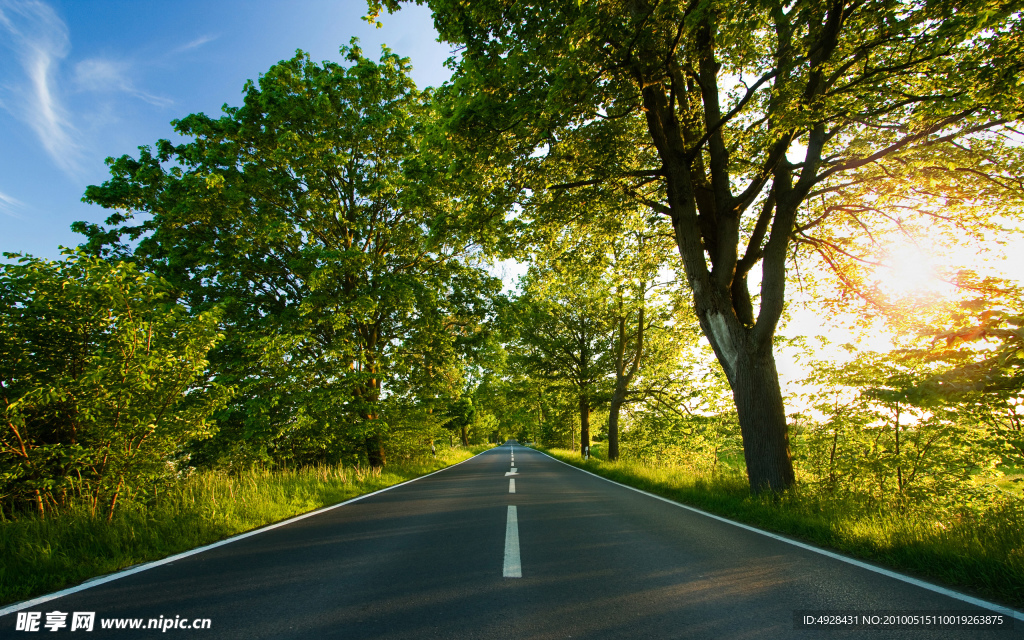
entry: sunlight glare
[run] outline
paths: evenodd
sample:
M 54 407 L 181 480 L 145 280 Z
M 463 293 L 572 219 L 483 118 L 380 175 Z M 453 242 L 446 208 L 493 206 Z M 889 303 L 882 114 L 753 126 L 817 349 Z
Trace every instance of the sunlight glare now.
M 906 299 L 926 297 L 948 297 L 954 294 L 956 287 L 941 278 L 943 270 L 935 260 L 936 255 L 933 251 L 926 253 L 920 246 L 904 245 L 890 250 L 881 265 L 875 268 L 873 276 L 879 289 L 896 299 Z

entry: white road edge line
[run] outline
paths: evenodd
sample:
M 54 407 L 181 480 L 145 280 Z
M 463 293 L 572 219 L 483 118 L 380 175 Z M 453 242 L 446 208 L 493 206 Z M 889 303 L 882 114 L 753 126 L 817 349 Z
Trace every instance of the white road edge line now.
M 507 518 L 504 557 L 503 570 L 503 577 L 508 578 L 522 578 L 517 515 L 517 507 L 509 504 L 507 512 Z
M 511 494 L 515 494 L 516 492 L 515 479 L 510 477 L 509 482 L 509 491 L 507 491 Z
M 205 546 L 195 548 L 169 557 L 139 565 L 114 573 L 91 579 L 79 585 L 0 608 L 0 617 L 31 607 L 35 606 L 125 577 L 164 565 L 222 546 L 314 516 L 379 494 L 451 469 L 490 451 L 486 450 L 460 462 L 419 477 L 372 492 L 358 496 L 346 501 L 293 517 L 289 519 L 230 537 Z
M 967 603 L 1011 617 L 1019 621 L 1024 621 L 1024 613 L 995 603 L 990 602 L 889 570 L 802 542 L 794 540 L 716 515 L 625 484 L 620 483 L 567 463 L 540 451 L 536 451 L 555 461 L 592 476 L 667 503 L 731 525 L 837 560 Z

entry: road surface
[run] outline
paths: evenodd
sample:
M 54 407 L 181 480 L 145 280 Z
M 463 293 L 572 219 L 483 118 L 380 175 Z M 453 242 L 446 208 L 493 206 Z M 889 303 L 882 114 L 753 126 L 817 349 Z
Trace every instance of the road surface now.
M 652 498 L 593 476 L 514 443 L 498 447 L 461 464 L 413 482 L 298 521 L 0 617 L 0 638 L 82 636 L 89 638 L 489 638 L 1024 638 L 1024 621 L 1009 630 L 865 630 L 794 627 L 795 612 L 833 613 L 855 611 L 883 615 L 909 611 L 931 614 L 968 611 L 992 614 L 957 600 Z M 70 629 L 74 613 L 95 613 L 93 632 Z M 52 634 L 44 625 L 53 612 L 66 614 L 65 625 Z M 144 629 L 101 629 L 102 620 L 129 625 L 137 618 Z M 17 632 L 18 616 L 26 627 L 36 613 L 39 633 Z M 168 630 L 145 628 L 151 619 Z M 208 629 L 183 629 L 187 623 Z

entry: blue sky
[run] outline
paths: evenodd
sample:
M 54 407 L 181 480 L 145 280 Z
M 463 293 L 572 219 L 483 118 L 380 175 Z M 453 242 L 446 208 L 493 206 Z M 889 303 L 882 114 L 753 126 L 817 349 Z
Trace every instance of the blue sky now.
M 102 183 L 108 176 L 104 158 L 136 153 L 138 147 L 172 136 L 170 121 L 198 111 L 216 116 L 223 104 L 239 105 L 243 84 L 301 48 L 317 60 L 342 60 L 337 48 L 357 35 L 366 55 L 377 58 L 382 43 L 411 60 L 419 87 L 440 85 L 450 74 L 442 64 L 451 54 L 448 46 L 437 43 L 429 9 L 412 5 L 382 18 L 383 29 L 373 28 L 360 19 L 367 11 L 363 0 L 177 0 L 173 2 L 152 0 L 0 0 L 0 251 L 58 258 L 61 246 L 76 246 L 82 238 L 68 229 L 73 220 L 103 221 L 108 211 L 79 201 L 87 185 Z

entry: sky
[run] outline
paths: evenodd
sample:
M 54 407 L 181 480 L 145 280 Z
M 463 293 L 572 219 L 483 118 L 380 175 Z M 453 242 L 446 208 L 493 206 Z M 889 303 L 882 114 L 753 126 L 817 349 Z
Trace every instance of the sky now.
M 170 122 L 196 112 L 218 115 L 222 105 L 241 105 L 243 85 L 279 61 L 293 57 L 297 48 L 309 53 L 314 60 L 343 61 L 337 49 L 355 36 L 367 57 L 378 58 L 382 42 L 412 62 L 414 79 L 419 87 L 441 85 L 450 74 L 443 64 L 451 54 L 449 46 L 438 43 L 429 9 L 409 4 L 394 15 L 383 14 L 379 30 L 360 19 L 366 12 L 365 0 L 194 0 L 166 2 L 131 0 L 0 0 L 0 250 L 58 259 L 61 246 L 77 246 L 83 238 L 69 230 L 73 221 L 103 222 L 108 211 L 80 201 L 87 185 L 102 183 L 109 175 L 104 159 L 137 153 L 137 148 L 164 138 L 175 139 Z

